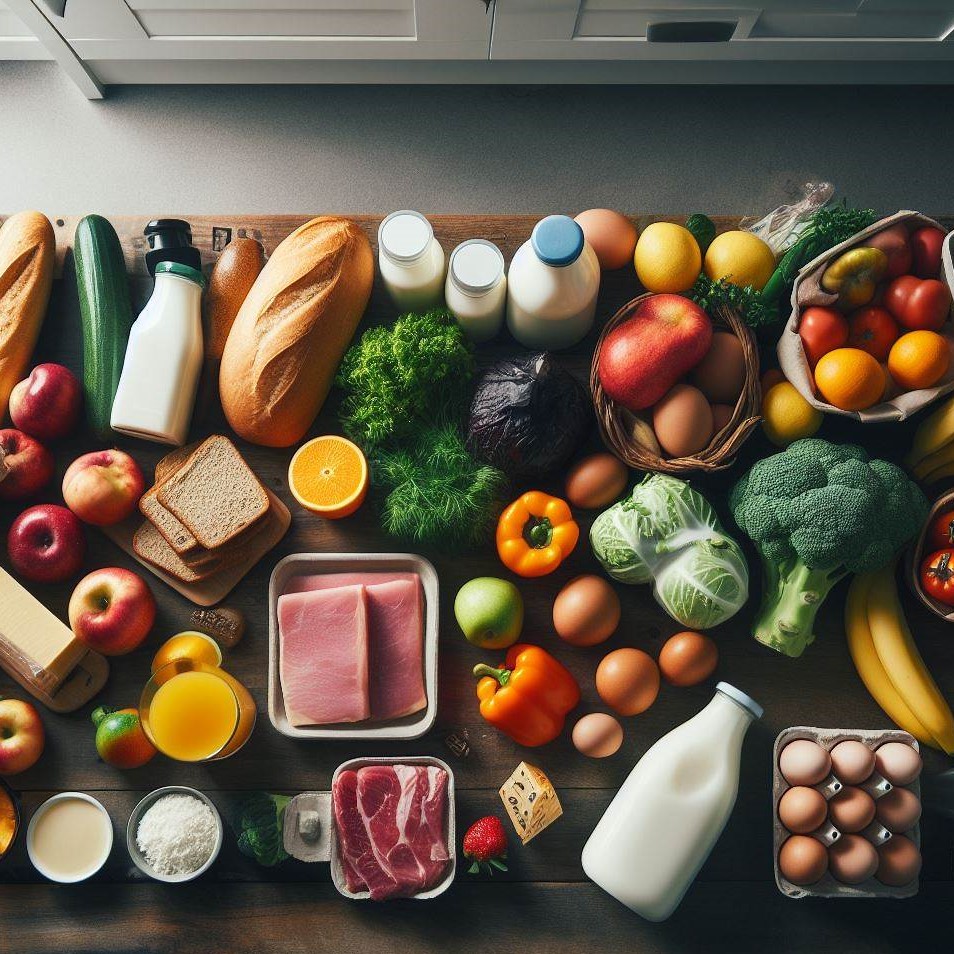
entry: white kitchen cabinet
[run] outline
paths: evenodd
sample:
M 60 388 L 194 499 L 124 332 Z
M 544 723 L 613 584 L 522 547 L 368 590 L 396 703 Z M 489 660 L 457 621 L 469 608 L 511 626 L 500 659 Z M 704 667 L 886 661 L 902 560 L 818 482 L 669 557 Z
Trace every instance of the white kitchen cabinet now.
M 821 61 L 856 62 L 920 60 L 954 61 L 954 1 L 944 0 L 727 0 L 497 0 L 491 54 L 493 60 L 621 60 L 730 62 Z
M 53 57 L 36 36 L 12 10 L 4 0 L 0 0 L 0 60 L 48 60 Z

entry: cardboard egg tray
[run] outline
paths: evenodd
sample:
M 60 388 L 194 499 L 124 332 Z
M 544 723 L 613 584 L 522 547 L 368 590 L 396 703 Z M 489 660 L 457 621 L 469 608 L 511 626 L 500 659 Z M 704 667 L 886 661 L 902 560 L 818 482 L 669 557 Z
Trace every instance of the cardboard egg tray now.
M 917 878 L 907 885 L 899 887 L 884 885 L 873 877 L 859 885 L 842 884 L 827 872 L 817 883 L 807 886 L 796 885 L 784 878 L 780 871 L 778 861 L 780 848 L 790 834 L 778 818 L 778 805 L 783 794 L 791 787 L 782 775 L 779 766 L 780 753 L 788 743 L 800 739 L 815 741 L 829 751 L 839 742 L 846 740 L 857 740 L 874 749 L 886 742 L 897 741 L 909 744 L 919 751 L 918 742 L 908 733 L 897 729 L 882 730 L 838 729 L 803 726 L 794 726 L 782 731 L 776 738 L 773 753 L 773 856 L 776 885 L 787 898 L 798 899 L 808 897 L 831 898 L 906 898 L 916 895 L 919 889 L 919 882 Z M 904 834 L 921 850 L 920 825 L 916 824 L 912 830 Z M 920 776 L 906 787 L 920 799 Z

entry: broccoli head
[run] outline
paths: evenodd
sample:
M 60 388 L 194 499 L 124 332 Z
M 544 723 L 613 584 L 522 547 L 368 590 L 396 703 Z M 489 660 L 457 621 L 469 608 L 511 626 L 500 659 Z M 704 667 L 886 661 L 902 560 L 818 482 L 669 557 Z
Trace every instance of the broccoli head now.
M 290 857 L 283 846 L 283 816 L 290 797 L 255 791 L 245 796 L 238 807 L 234 822 L 238 837 L 238 847 L 241 852 L 264 866 L 273 866 Z
M 814 639 L 813 627 L 817 610 L 834 584 L 846 575 L 875 570 L 886 566 L 916 533 L 927 516 L 928 504 L 922 492 L 895 463 L 869 459 L 862 447 L 812 438 L 794 442 L 787 450 L 757 462 L 733 487 L 729 502 L 736 523 L 752 539 L 761 554 L 763 571 L 763 598 L 754 626 L 755 639 L 789 656 L 799 656 Z

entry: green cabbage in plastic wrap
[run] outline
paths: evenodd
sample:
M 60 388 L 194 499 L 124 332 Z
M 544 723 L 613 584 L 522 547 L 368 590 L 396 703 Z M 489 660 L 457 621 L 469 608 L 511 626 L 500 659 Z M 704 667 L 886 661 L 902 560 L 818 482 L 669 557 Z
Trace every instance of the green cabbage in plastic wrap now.
M 670 616 L 689 629 L 705 629 L 717 626 L 735 614 L 745 604 L 748 594 L 748 569 L 739 545 L 725 533 L 712 506 L 685 482 L 665 475 L 651 475 L 635 487 L 632 494 L 599 515 L 591 526 L 590 541 L 594 554 L 612 578 L 628 584 L 653 583 L 654 597 Z

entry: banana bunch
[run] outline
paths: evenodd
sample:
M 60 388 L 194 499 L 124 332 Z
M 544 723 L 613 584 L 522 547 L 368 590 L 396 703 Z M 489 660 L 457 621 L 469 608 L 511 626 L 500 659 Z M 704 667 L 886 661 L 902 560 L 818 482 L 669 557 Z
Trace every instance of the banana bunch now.
M 850 586 L 845 613 L 845 626 L 850 654 L 860 677 L 873 698 L 893 722 L 926 745 L 954 754 L 954 715 L 926 667 L 911 635 L 899 601 L 893 564 L 881 570 L 857 575 Z
M 906 466 L 919 482 L 926 485 L 934 483 L 946 477 L 954 476 L 954 398 L 949 398 L 933 413 L 920 424 L 914 436 L 911 450 L 905 460 Z

